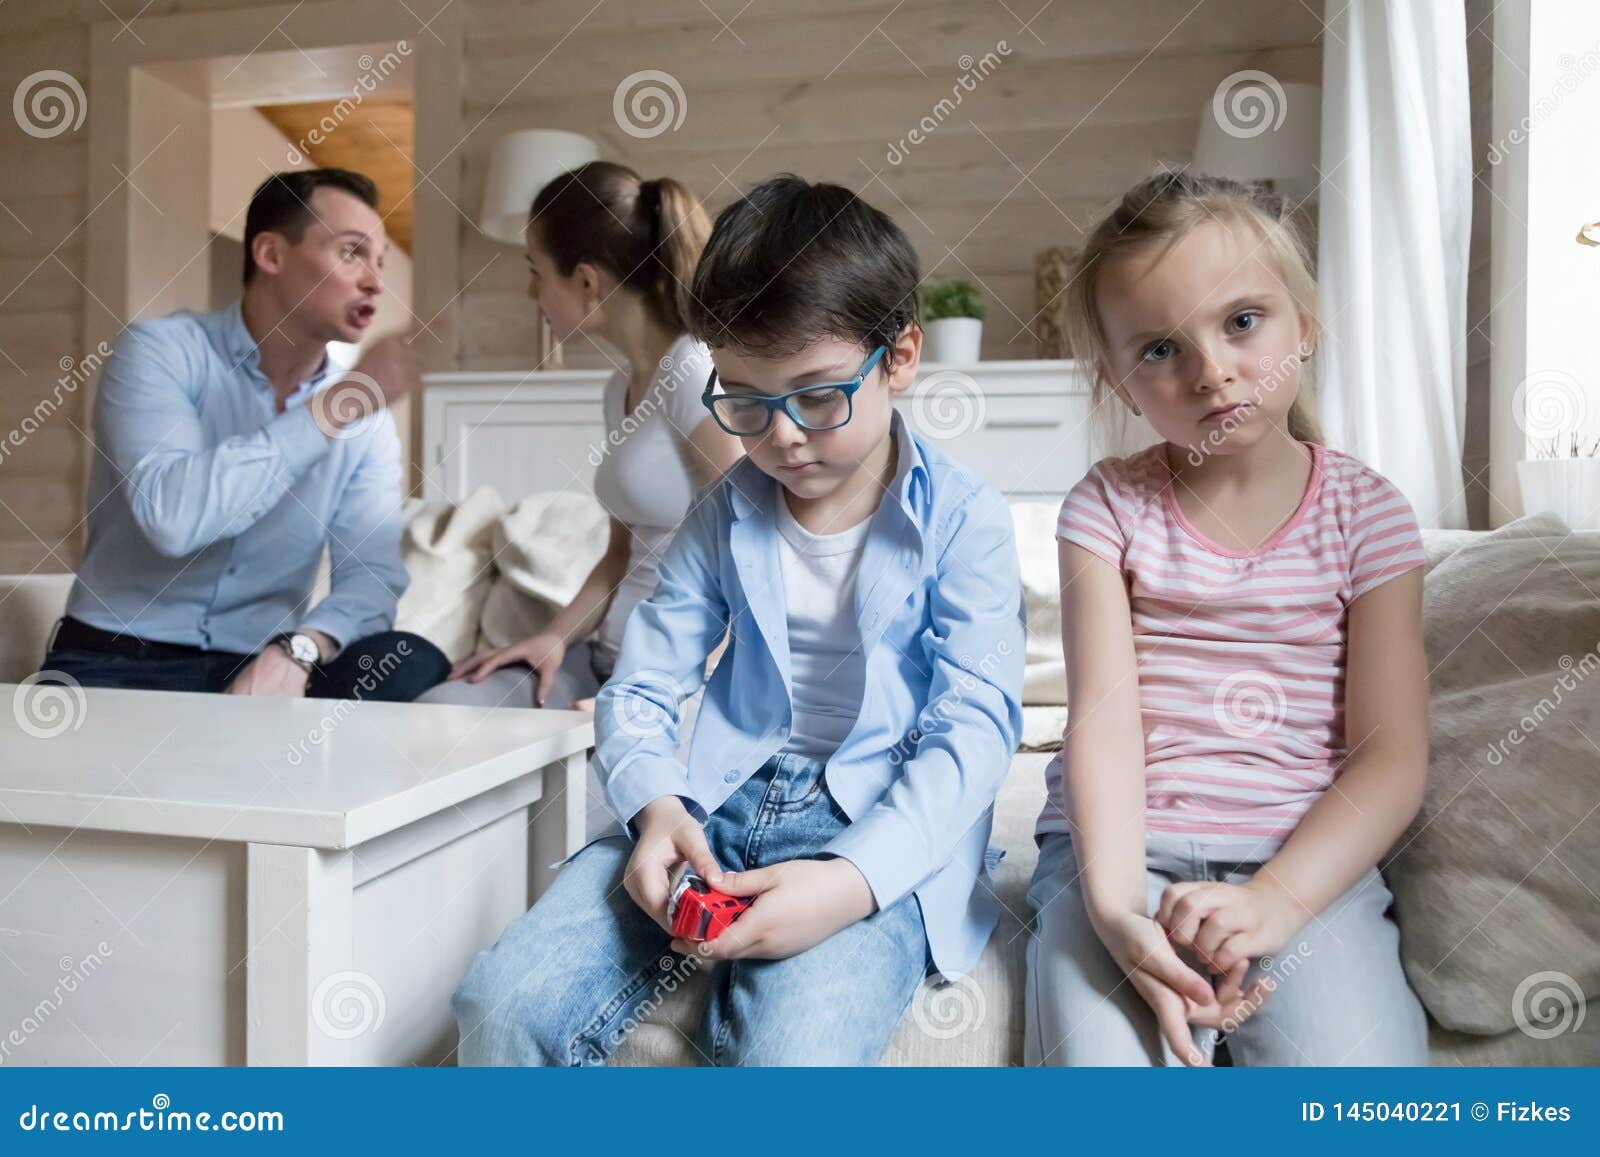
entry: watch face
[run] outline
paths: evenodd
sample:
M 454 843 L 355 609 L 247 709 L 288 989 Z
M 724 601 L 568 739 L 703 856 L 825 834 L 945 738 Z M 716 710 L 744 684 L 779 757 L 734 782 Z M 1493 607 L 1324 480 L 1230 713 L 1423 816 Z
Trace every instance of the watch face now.
M 311 638 L 305 635 L 295 634 L 290 637 L 289 644 L 292 656 L 298 661 L 305 663 L 316 663 L 320 657 L 320 653 L 316 644 Z

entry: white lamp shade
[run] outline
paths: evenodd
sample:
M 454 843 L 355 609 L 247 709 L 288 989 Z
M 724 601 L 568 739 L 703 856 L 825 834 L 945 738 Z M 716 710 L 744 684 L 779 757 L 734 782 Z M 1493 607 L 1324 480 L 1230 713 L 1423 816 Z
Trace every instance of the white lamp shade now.
M 1201 110 L 1193 165 L 1199 172 L 1247 181 L 1271 180 L 1280 192 L 1301 200 L 1315 193 L 1321 136 L 1321 87 L 1302 83 L 1280 84 L 1265 73 L 1253 73 L 1230 86 L 1227 80 Z
M 598 147 L 594 141 L 575 133 L 553 130 L 523 130 L 506 135 L 496 142 L 492 152 L 478 225 L 485 235 L 508 244 L 522 244 L 532 202 L 537 193 L 553 178 L 598 158 Z

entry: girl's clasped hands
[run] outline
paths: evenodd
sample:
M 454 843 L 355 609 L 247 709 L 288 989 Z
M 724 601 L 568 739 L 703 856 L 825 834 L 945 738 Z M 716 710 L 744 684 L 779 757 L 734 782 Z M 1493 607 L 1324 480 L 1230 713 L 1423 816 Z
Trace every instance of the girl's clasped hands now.
M 1128 911 L 1104 919 L 1100 937 L 1140 995 L 1154 1011 L 1160 1032 L 1173 1052 L 1191 1066 L 1210 1063 L 1193 1043 L 1192 1025 L 1229 1032 L 1263 1006 L 1277 983 L 1269 974 L 1258 977 L 1247 989 L 1244 982 L 1252 960 L 1279 952 L 1305 920 L 1291 897 L 1262 874 L 1243 885 L 1215 882 L 1177 882 L 1166 886 L 1154 917 Z M 1202 975 L 1183 955 L 1215 975 L 1214 980 Z

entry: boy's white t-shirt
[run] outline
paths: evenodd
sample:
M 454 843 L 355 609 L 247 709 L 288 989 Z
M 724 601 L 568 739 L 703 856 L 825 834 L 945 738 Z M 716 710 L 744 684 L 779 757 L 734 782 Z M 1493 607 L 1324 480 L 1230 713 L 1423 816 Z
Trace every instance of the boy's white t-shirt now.
M 826 761 L 853 727 L 864 696 L 866 667 L 855 610 L 855 595 L 858 570 L 872 518 L 843 531 L 819 536 L 802 527 L 791 512 L 785 495 L 780 491 L 776 505 L 780 561 L 786 601 L 793 715 L 791 732 L 783 751 Z

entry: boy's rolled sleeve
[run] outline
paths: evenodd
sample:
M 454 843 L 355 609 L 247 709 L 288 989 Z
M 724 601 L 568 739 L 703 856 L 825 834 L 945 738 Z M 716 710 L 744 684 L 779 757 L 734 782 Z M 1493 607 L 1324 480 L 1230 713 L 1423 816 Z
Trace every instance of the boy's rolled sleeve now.
M 689 792 L 687 771 L 678 759 L 647 759 L 635 760 L 613 778 L 605 781 L 606 796 L 618 815 L 622 816 L 631 833 L 634 819 L 642 809 L 655 800 L 675 795 L 684 803 L 685 809 L 703 824 L 708 817 L 704 808 Z

